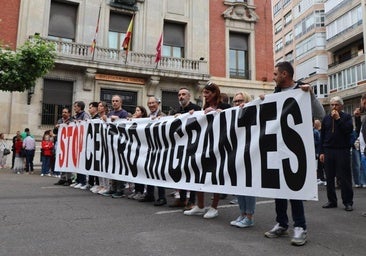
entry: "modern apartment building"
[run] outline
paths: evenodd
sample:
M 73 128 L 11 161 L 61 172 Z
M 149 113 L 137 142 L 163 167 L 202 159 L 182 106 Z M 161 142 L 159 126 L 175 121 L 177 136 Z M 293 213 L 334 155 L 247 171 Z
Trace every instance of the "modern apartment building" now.
M 153 95 L 161 99 L 161 107 L 165 113 L 178 107 L 177 92 L 181 87 L 189 88 L 192 94 L 192 101 L 202 105 L 201 90 L 209 80 L 217 83 L 224 92 L 233 97 L 236 92 L 244 90 L 256 97 L 260 94 L 272 91 L 273 87 L 272 79 L 273 61 L 270 4 L 270 0 L 243 0 L 239 1 L 207 0 L 87 0 L 20 0 L 8 2 L 19 2 L 19 11 L 15 46 L 21 46 L 30 37 L 37 34 L 55 45 L 56 55 L 55 68 L 44 77 L 38 80 L 34 89 L 23 93 L 0 92 L 0 104 L 3 113 L 9 113 L 9 122 L 0 122 L 0 131 L 10 135 L 29 126 L 33 134 L 41 136 L 44 130 L 50 129 L 60 117 L 63 106 L 72 106 L 73 102 L 81 100 L 87 103 L 101 100 L 110 102 L 112 94 L 120 94 L 123 99 L 123 107 L 132 114 L 136 105 L 146 105 L 148 96 Z M 159 63 L 155 63 L 157 43 L 163 34 L 162 57 Z M 130 48 L 126 51 L 121 47 L 130 26 L 132 34 Z M 93 52 L 91 46 L 95 38 L 96 44 Z
M 345 102 L 345 111 L 351 113 L 359 105 L 360 95 L 366 92 L 365 88 L 366 80 L 364 37 L 365 0 L 296 0 L 292 1 L 286 0 L 273 0 L 273 6 L 274 42 L 275 62 L 286 60 L 293 62 L 295 69 L 295 79 L 310 83 L 326 108 L 330 98 L 337 95 L 343 98 Z
M 365 46 L 364 39 L 365 22 L 365 0 L 329 0 L 325 2 L 326 27 L 327 31 L 326 38 L 327 41 L 326 48 L 329 53 L 328 73 L 329 79 L 329 96 L 340 95 L 345 101 L 346 112 L 353 113 L 354 108 L 359 105 L 361 95 L 366 92 Z
M 324 1 L 320 0 L 272 0 L 273 18 L 274 58 L 276 63 L 280 61 L 290 61 L 293 65 L 295 69 L 295 81 L 299 80 L 311 84 L 318 98 L 323 98 L 328 96 L 327 78 L 328 56 L 326 49 L 326 30 L 325 26 Z

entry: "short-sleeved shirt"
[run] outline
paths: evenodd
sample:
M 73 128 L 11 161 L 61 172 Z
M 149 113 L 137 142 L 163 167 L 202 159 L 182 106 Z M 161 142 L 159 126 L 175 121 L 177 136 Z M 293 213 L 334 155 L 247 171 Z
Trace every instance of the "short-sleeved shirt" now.
M 108 117 L 114 116 L 118 116 L 120 118 L 124 118 L 124 119 L 128 117 L 128 114 L 126 110 L 122 109 L 118 110 L 113 110 L 108 113 Z

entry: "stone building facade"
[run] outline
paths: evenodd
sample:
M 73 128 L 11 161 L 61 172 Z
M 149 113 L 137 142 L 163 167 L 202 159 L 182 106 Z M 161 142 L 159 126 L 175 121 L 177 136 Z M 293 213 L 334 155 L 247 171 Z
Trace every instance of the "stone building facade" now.
M 273 66 L 271 28 L 270 2 L 266 0 L 225 1 L 201 0 L 71 0 L 19 0 L 19 9 L 16 45 L 21 46 L 30 37 L 38 33 L 43 39 L 54 43 L 56 55 L 55 68 L 44 77 L 38 80 L 34 90 L 18 93 L 0 92 L 0 105 L 7 122 L 0 122 L 0 130 L 9 136 L 27 127 L 39 138 L 45 130 L 52 128 L 59 117 L 63 106 L 72 106 L 73 102 L 81 100 L 87 103 L 102 100 L 110 102 L 112 94 L 120 94 L 123 99 L 123 107 L 132 114 L 136 105 L 146 106 L 148 96 L 153 95 L 161 99 L 161 108 L 167 113 L 177 108 L 177 93 L 180 87 L 189 88 L 192 93 L 192 101 L 202 105 L 201 91 L 204 85 L 210 80 L 216 83 L 232 98 L 236 92 L 245 90 L 255 97 L 263 93 L 271 92 L 273 88 L 272 79 Z M 131 45 L 127 52 L 122 48 L 122 44 L 132 20 L 133 20 Z M 155 62 L 157 43 L 163 34 L 162 59 L 157 63 Z M 91 46 L 95 38 L 96 44 L 93 52 Z

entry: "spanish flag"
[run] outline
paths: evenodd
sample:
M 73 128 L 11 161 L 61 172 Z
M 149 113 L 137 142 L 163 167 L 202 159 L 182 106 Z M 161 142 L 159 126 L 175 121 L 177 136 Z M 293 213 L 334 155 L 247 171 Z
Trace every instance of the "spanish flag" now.
M 99 10 L 97 22 L 95 35 L 91 45 L 90 48 L 90 50 L 92 54 L 92 59 L 94 59 L 94 56 L 96 44 L 97 40 L 96 41 L 97 37 L 99 28 L 99 24 L 101 12 L 101 6 L 100 4 Z
M 134 16 L 132 16 L 132 17 L 127 30 L 126 35 L 122 44 L 122 49 L 126 51 L 126 57 L 128 53 L 128 51 L 130 48 L 131 41 L 133 28 L 133 22 Z

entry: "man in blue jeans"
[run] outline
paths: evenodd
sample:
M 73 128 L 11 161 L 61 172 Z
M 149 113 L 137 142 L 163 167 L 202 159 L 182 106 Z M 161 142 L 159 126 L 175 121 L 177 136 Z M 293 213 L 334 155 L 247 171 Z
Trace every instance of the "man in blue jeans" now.
M 295 84 L 293 78 L 294 70 L 290 62 L 279 62 L 274 69 L 274 80 L 276 83 L 275 93 L 282 92 L 294 89 L 301 89 L 304 91 L 308 91 L 311 95 L 311 100 L 312 114 L 314 118 L 322 118 L 325 114 L 324 108 L 322 106 L 316 98 L 309 85 L 303 85 Z M 300 246 L 306 244 L 307 234 L 307 230 L 304 210 L 303 201 L 299 200 L 290 200 L 291 207 L 294 224 L 294 233 L 290 244 Z M 276 218 L 277 224 L 270 230 L 263 234 L 268 238 L 274 238 L 288 235 L 288 217 L 287 213 L 288 201 L 287 199 L 275 199 Z M 264 95 L 260 97 L 264 100 Z

